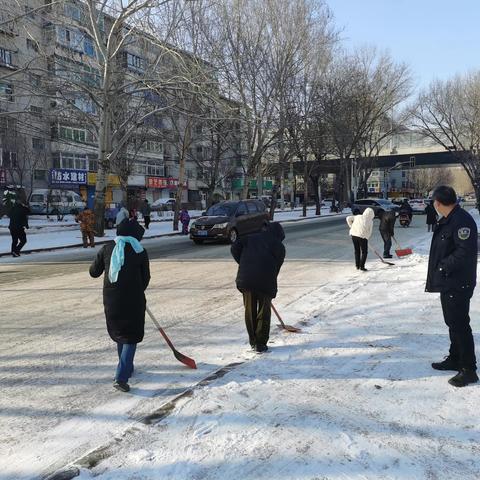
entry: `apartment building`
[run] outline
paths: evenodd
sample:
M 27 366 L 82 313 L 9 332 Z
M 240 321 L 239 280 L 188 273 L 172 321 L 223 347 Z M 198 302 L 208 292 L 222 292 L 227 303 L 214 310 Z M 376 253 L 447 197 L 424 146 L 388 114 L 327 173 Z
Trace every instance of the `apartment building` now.
M 19 185 L 29 192 L 36 188 L 61 188 L 78 192 L 92 205 L 98 165 L 98 128 L 101 106 L 96 95 L 102 89 L 102 78 L 95 43 L 86 32 L 85 5 L 74 0 L 54 3 L 46 8 L 43 0 L 3 0 L 0 11 L 0 185 Z M 147 88 L 155 79 L 176 68 L 175 63 L 148 34 L 136 29 L 122 47 L 116 73 L 125 85 L 132 87 L 118 92 L 129 98 L 114 115 L 116 132 L 136 124 L 133 132 L 112 167 L 108 180 L 107 203 L 122 201 L 124 190 L 132 200 L 155 199 L 172 196 L 179 184 L 179 166 L 181 154 L 185 157 L 185 174 L 182 201 L 195 203 L 205 199 L 212 187 L 224 197 L 231 188 L 232 167 L 241 162 L 241 131 L 233 120 L 221 120 L 231 130 L 228 146 L 223 145 L 221 150 L 214 148 L 219 136 L 217 121 L 212 128 L 211 119 L 202 121 L 198 111 L 194 112 L 196 120 L 192 122 L 185 107 L 168 111 L 169 99 L 154 88 Z M 206 68 L 207 64 L 185 52 L 175 51 L 175 59 L 180 57 Z M 108 32 L 114 18 L 105 15 L 99 23 L 101 32 Z M 221 171 L 215 181 L 211 183 L 211 170 Z M 185 136 L 188 128 L 188 145 L 185 149 Z

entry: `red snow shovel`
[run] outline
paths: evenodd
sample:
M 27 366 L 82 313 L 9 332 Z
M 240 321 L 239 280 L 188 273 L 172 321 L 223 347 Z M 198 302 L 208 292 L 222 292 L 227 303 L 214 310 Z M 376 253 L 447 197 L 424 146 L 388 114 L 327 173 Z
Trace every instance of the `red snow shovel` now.
M 401 247 L 395 238 L 395 237 L 392 236 L 393 239 L 398 248 L 398 249 L 395 250 L 396 255 L 399 257 L 407 256 L 408 255 L 413 254 L 413 252 L 411 248 L 407 248 L 403 249 Z
M 284 323 L 278 312 L 272 302 L 271 306 L 280 323 L 281 328 L 289 332 L 296 333 L 302 332 L 301 331 L 301 329 L 293 326 L 287 325 Z
M 178 360 L 190 368 L 195 369 L 197 368 L 195 361 L 191 358 L 188 357 L 177 351 L 172 343 L 161 326 L 160 326 L 158 322 L 151 311 L 147 305 L 146 310 L 155 325 L 165 340 L 166 342 L 173 352 L 177 360 Z

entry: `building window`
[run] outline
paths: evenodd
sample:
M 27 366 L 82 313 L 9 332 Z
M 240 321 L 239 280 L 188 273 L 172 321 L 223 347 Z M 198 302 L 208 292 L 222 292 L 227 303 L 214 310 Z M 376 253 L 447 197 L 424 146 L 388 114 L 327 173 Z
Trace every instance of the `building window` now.
M 31 104 L 30 109 L 31 114 L 36 116 L 41 117 L 43 114 L 43 109 L 44 108 L 32 105 Z
M 163 144 L 160 142 L 147 140 L 149 141 L 145 141 L 143 145 L 143 149 L 148 152 L 159 153 L 163 153 Z
M 81 9 L 77 6 L 71 3 L 66 3 L 64 6 L 64 15 L 68 17 L 79 22 L 83 21 L 82 20 L 82 13 Z
M 15 169 L 17 166 L 17 153 L 15 152 L 6 151 L 2 151 L 1 160 L 1 166 L 8 169 Z
M 13 58 L 12 51 L 0 47 L 0 63 L 7 66 L 13 66 L 12 61 L 12 56 Z
M 70 140 L 75 142 L 84 143 L 87 141 L 87 131 L 84 129 L 69 127 L 63 126 L 59 126 L 59 138 L 66 140 Z
M 47 176 L 47 170 L 41 169 L 35 169 L 34 172 L 34 180 L 46 180 Z
M 36 137 L 32 137 L 32 148 L 36 150 L 44 150 L 45 146 L 45 143 L 44 139 Z
M 96 167 L 96 165 L 88 165 L 94 160 L 90 160 L 89 156 L 82 154 L 78 154 L 67 152 L 60 152 L 53 155 L 53 167 L 56 168 L 74 169 L 96 171 L 92 166 Z
M 138 71 L 143 71 L 144 69 L 144 60 L 140 57 L 130 53 L 126 53 L 126 64 L 127 68 Z
M 41 76 L 36 74 L 30 73 L 29 75 L 30 81 L 32 86 L 36 87 L 40 87 L 41 85 Z
M 93 42 L 90 38 L 86 37 L 85 36 L 84 43 L 84 53 L 89 56 L 93 58 L 97 57 L 96 56 L 95 49 Z
M 5 100 L 10 102 L 14 102 L 14 95 L 13 97 L 14 92 L 14 88 L 12 84 L 0 82 L 0 100 Z
M 39 51 L 38 43 L 35 41 L 27 37 L 26 42 L 27 49 L 37 52 Z

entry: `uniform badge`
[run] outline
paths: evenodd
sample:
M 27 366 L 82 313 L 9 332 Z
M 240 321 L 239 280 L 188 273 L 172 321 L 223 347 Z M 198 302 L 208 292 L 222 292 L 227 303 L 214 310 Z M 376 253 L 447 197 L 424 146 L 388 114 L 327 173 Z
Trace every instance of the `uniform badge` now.
M 458 230 L 458 236 L 460 240 L 467 240 L 470 236 L 470 228 L 467 227 L 463 227 Z

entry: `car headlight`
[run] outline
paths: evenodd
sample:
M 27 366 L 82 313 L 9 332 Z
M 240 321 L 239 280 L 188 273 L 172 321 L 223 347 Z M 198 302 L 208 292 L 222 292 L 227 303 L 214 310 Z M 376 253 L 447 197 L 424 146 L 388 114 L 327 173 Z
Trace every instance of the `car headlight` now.
M 226 223 L 215 224 L 213 227 L 213 228 L 222 229 L 227 227 L 228 223 L 229 222 L 224 222 Z

